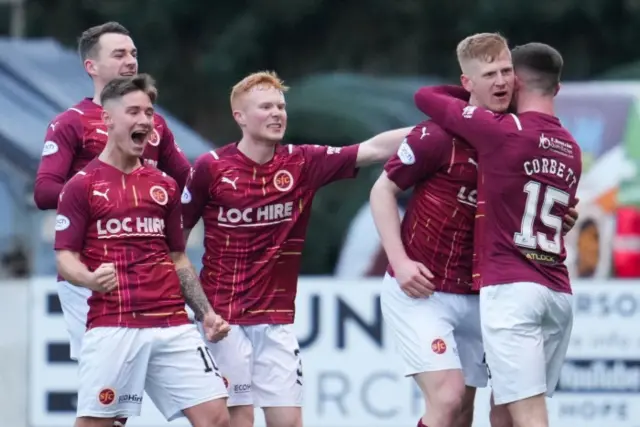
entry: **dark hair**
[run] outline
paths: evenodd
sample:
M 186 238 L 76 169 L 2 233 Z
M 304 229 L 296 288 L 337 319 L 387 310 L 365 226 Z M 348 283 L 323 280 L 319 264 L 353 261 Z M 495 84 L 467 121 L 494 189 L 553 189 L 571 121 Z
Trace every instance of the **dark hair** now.
M 563 66 L 563 59 L 561 54 L 554 48 L 546 44 L 534 42 L 515 47 L 512 51 L 512 60 L 516 73 L 523 71 L 522 79 L 527 87 L 541 91 L 546 95 L 554 95 L 559 84 Z
M 101 104 L 103 105 L 110 100 L 113 100 L 121 98 L 126 95 L 133 92 L 141 91 L 148 95 L 152 103 L 155 103 L 157 96 L 157 90 L 155 86 L 155 82 L 151 76 L 145 73 L 130 77 L 120 77 L 110 81 L 103 89 L 100 96 Z
M 130 35 L 129 31 L 122 25 L 117 22 L 112 21 L 96 26 L 92 27 L 84 31 L 78 39 L 78 52 L 83 62 L 90 57 L 95 57 L 99 48 L 99 40 L 102 35 L 113 33 L 128 36 Z

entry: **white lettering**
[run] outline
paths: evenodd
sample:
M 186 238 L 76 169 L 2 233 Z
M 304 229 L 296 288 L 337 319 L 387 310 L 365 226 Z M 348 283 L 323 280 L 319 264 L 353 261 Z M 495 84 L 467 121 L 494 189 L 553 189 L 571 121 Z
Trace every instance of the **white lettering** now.
M 126 217 L 121 219 L 113 218 L 107 219 L 106 222 L 102 220 L 97 220 L 96 225 L 99 238 L 106 238 L 118 235 L 164 235 L 165 224 L 163 219 L 159 218 L 145 217 Z
M 523 163 L 524 172 L 529 176 L 537 174 L 543 174 L 555 176 L 564 180 L 568 183 L 570 188 L 577 184 L 577 179 L 572 169 L 568 167 L 562 162 L 552 158 L 543 158 L 539 159 L 537 158 L 532 160 L 528 160 Z M 565 177 L 565 171 L 567 172 Z
M 241 210 L 236 208 L 226 209 L 222 207 L 219 208 L 218 221 L 221 225 L 228 226 L 247 226 L 251 224 L 260 225 L 267 225 L 274 222 L 280 222 L 288 220 L 293 216 L 293 210 L 294 202 L 288 202 L 284 203 L 277 203 L 254 208 L 248 208 Z

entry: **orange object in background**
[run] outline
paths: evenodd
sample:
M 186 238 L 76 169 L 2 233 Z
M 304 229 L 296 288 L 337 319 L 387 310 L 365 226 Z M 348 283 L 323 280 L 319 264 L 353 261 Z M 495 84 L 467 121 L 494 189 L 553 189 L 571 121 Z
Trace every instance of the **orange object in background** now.
M 640 278 L 640 208 L 634 207 L 619 207 L 617 211 L 616 222 L 616 232 L 613 247 L 613 259 L 614 277 L 619 278 Z

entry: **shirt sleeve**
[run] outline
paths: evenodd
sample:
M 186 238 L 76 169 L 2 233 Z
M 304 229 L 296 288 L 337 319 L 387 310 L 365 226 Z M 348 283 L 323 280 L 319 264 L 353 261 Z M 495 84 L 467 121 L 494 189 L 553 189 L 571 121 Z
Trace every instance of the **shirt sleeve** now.
M 81 123 L 77 121 L 72 121 L 65 116 L 61 116 L 50 123 L 47 130 L 40 164 L 36 176 L 34 191 L 34 200 L 37 207 L 42 210 L 55 209 L 58 203 L 58 198 L 68 177 L 79 142 L 82 137 Z
M 165 172 L 175 180 L 180 190 L 183 190 L 190 175 L 191 169 L 191 165 L 184 154 L 175 141 L 174 136 L 163 117 L 156 116 L 156 120 L 160 121 L 163 125 L 163 130 L 160 136 L 159 153 L 159 161 L 158 168 Z
M 389 179 L 397 185 L 401 190 L 405 190 L 420 182 L 439 171 L 450 160 L 452 147 L 452 137 L 432 122 L 424 122 L 412 129 L 400 146 L 396 154 L 387 161 L 384 167 Z
M 170 252 L 184 252 L 186 245 L 183 232 L 183 223 L 180 191 L 176 183 L 171 183 L 174 187 L 171 192 L 172 195 L 167 205 L 167 209 L 165 221 L 166 239 Z
M 306 162 L 306 171 L 309 180 L 314 188 L 319 188 L 337 180 L 353 178 L 357 176 L 358 169 L 356 163 L 359 144 L 343 147 L 339 147 L 312 145 L 304 145 L 299 147 L 303 150 Z
M 193 172 L 189 178 L 181 197 L 184 226 L 185 229 L 192 229 L 197 223 L 201 217 L 206 206 L 210 198 L 210 189 L 213 181 L 212 170 L 212 163 L 215 159 L 210 152 L 199 157 L 196 162 Z
M 86 175 L 76 175 L 65 184 L 59 197 L 55 227 L 55 237 L 54 250 L 69 250 L 75 252 L 81 252 L 84 247 L 84 240 L 88 228 L 91 215 L 88 192 Z
M 460 99 L 450 96 L 453 89 L 449 86 L 434 86 L 432 87 L 423 87 L 417 91 L 414 98 L 416 106 L 444 129 L 464 139 L 480 153 L 493 151 L 498 148 L 509 134 L 522 130 L 519 119 L 514 114 L 497 114 L 481 107 L 472 106 Z

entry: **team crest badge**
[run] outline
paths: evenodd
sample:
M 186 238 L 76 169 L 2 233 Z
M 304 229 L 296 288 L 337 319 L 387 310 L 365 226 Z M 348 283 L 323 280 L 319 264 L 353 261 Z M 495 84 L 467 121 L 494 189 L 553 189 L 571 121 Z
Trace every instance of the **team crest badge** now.
M 282 192 L 289 191 L 293 186 L 294 182 L 293 177 L 291 173 L 285 170 L 278 170 L 274 176 L 273 183 L 276 189 Z
M 442 354 L 446 352 L 447 348 L 446 344 L 441 338 L 437 338 L 432 341 L 431 347 L 433 352 L 437 354 Z
M 158 131 L 155 127 L 152 132 L 150 134 L 147 142 L 151 145 L 155 147 L 159 145 L 160 141 L 160 136 Z
M 104 406 L 108 406 L 114 403 L 116 395 L 115 390 L 111 388 L 102 388 L 98 394 L 97 398 L 99 403 Z
M 164 188 L 160 186 L 155 185 L 150 188 L 150 197 L 158 204 L 163 206 L 167 204 L 168 200 L 168 194 L 166 190 Z

